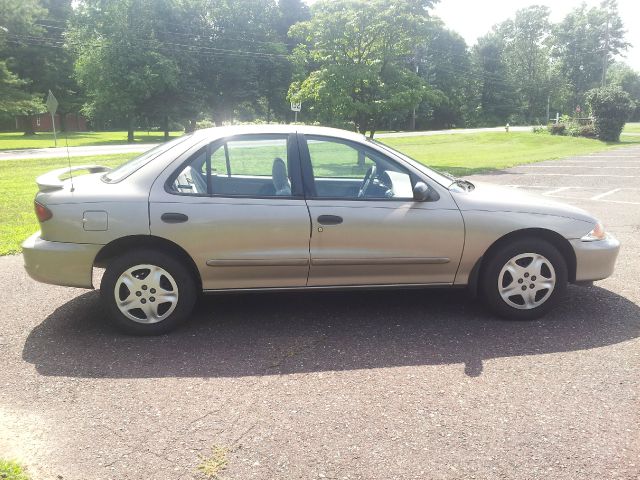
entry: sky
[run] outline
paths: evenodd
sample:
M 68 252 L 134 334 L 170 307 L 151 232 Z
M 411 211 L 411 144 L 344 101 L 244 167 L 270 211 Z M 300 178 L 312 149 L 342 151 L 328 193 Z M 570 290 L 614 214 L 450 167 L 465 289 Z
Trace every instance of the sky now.
M 589 6 L 595 6 L 600 4 L 600 0 L 440 0 L 432 12 L 443 20 L 448 28 L 457 32 L 464 38 L 469 46 L 475 44 L 476 40 L 491 30 L 492 26 L 514 16 L 517 10 L 533 5 L 544 5 L 550 8 L 552 22 L 558 22 L 570 11 L 584 2 Z M 620 59 L 640 72 L 640 0 L 618 0 L 619 10 L 627 30 L 626 39 L 632 45 L 626 53 L 626 58 Z M 305 0 L 311 5 L 316 0 Z
M 459 0 L 441 0 L 432 12 L 444 21 L 448 28 L 457 32 L 464 37 L 468 45 L 473 45 L 478 38 L 489 32 L 492 26 L 514 16 L 517 10 L 533 5 L 544 5 L 550 8 L 552 22 L 560 22 L 568 12 L 577 7 L 584 1 L 588 6 L 596 6 L 600 4 L 600 0 Z M 635 69 L 640 71 L 640 16 L 640 0 L 618 0 L 618 8 L 626 29 L 626 41 L 632 44 L 626 53 L 626 58 L 621 59 Z

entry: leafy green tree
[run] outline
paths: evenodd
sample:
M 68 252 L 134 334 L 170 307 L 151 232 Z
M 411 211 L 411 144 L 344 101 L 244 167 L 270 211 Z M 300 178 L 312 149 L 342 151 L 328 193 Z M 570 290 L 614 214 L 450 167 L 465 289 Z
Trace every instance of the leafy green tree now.
M 134 141 L 134 132 L 138 119 L 148 111 L 150 103 L 156 105 L 161 99 L 161 93 L 178 87 L 180 74 L 177 62 L 173 56 L 165 53 L 156 30 L 155 15 L 165 10 L 161 1 L 145 0 L 126 0 L 115 2 L 104 0 L 86 0 L 78 5 L 76 18 L 69 38 L 76 49 L 77 57 L 75 68 L 77 78 L 86 91 L 87 101 L 83 111 L 90 117 L 113 117 L 126 118 L 129 142 Z
M 33 83 L 33 76 L 37 79 L 37 75 L 29 75 L 28 70 L 23 68 L 24 64 L 32 61 L 31 53 L 32 44 L 39 41 L 43 33 L 43 29 L 35 24 L 37 19 L 45 16 L 47 12 L 37 0 L 0 0 L 0 45 L 0 112 L 6 115 L 21 114 L 32 114 L 42 109 L 42 90 L 38 90 L 38 85 Z M 29 127 L 25 133 L 32 134 L 31 122 L 27 122 Z
M 634 70 L 624 63 L 614 63 L 607 72 L 607 84 L 613 86 L 617 86 L 629 94 L 636 107 L 630 118 L 631 121 L 636 121 L 640 120 L 640 73 Z
M 460 35 L 447 29 L 440 20 L 435 19 L 430 22 L 424 42 L 417 48 L 417 70 L 421 78 L 433 89 L 435 94 L 421 104 L 418 110 L 418 128 L 446 128 L 461 127 L 472 121 L 473 113 L 474 87 L 471 56 L 464 40 Z
M 540 123 L 540 119 L 545 118 L 547 100 L 550 93 L 549 47 L 544 43 L 550 34 L 549 9 L 543 6 L 532 6 L 516 12 L 514 19 L 508 20 L 497 27 L 496 34 L 501 37 L 504 44 L 504 58 L 510 83 L 515 89 L 519 104 L 518 121 L 530 124 L 534 122 Z
M 278 13 L 275 27 L 280 39 L 287 44 L 291 50 L 295 45 L 293 38 L 289 37 L 288 34 L 290 28 L 297 23 L 309 20 L 310 16 L 310 11 L 308 5 L 302 0 L 279 0 L 277 4 Z
M 504 51 L 505 47 L 503 39 L 493 32 L 479 39 L 472 51 L 473 70 L 476 78 L 478 94 L 478 124 L 494 126 L 508 122 L 512 114 L 517 111 L 518 105 L 515 86 L 511 82 L 507 69 L 507 65 Z
M 616 86 L 602 87 L 590 90 L 586 95 L 586 100 L 594 120 L 595 131 L 598 138 L 604 141 L 609 141 L 618 142 L 625 124 L 628 120 L 635 107 L 635 106 L 628 93 Z
M 587 8 L 585 3 L 572 11 L 554 28 L 552 53 L 554 57 L 560 64 L 560 73 L 568 84 L 570 93 L 565 102 L 565 110 L 572 111 L 576 106 L 581 104 L 587 91 L 603 83 L 603 73 L 614 57 L 625 51 L 628 45 L 624 38 L 625 33 L 623 23 L 617 9 L 617 4 L 615 0 L 605 0 L 600 7 Z
M 249 119 L 259 117 L 271 119 L 272 115 L 282 119 L 286 113 L 286 87 L 290 81 L 291 69 L 287 48 L 281 36 L 289 20 L 283 20 L 283 13 L 273 0 L 238 0 L 231 2 L 224 0 L 199 0 L 192 3 L 191 30 L 198 33 L 189 43 L 195 44 L 200 60 L 196 75 L 203 88 L 202 104 L 204 112 L 211 116 L 217 125 L 231 121 L 242 112 Z
M 19 114 L 32 112 L 42 108 L 42 102 L 35 96 L 27 92 L 23 88 L 26 82 L 20 79 L 14 74 L 9 71 L 5 62 L 0 61 L 0 113 L 11 114 Z
M 339 125 L 352 124 L 361 132 L 374 131 L 389 122 L 390 118 L 401 115 L 407 116 L 410 110 L 417 105 L 428 91 L 428 87 L 411 67 L 409 61 L 415 54 L 415 39 L 423 35 L 428 18 L 427 9 L 432 5 L 433 1 L 391 0 L 322 0 L 313 5 L 311 20 L 292 26 L 290 35 L 303 40 L 296 53 L 305 59 L 309 72 L 306 78 L 293 82 L 289 90 L 289 98 L 304 102 L 313 116 L 324 123 Z

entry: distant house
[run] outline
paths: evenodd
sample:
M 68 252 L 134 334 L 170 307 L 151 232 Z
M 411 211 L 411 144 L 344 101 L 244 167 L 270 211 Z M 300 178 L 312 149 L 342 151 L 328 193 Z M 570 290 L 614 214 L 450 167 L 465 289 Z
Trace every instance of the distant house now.
M 31 123 L 34 132 L 52 132 L 51 117 L 50 113 L 41 113 L 29 116 L 23 115 L 15 116 L 15 127 L 17 131 L 26 131 L 29 120 Z M 69 113 L 64 116 L 64 127 L 65 131 L 88 131 L 86 117 L 76 113 Z M 61 130 L 63 125 L 61 122 L 62 119 L 60 114 L 55 114 L 56 131 Z

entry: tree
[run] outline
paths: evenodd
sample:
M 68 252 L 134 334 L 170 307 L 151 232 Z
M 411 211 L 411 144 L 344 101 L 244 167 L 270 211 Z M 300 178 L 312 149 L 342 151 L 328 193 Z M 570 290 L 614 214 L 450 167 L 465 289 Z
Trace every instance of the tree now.
M 39 110 L 42 106 L 42 102 L 35 96 L 22 89 L 27 82 L 18 78 L 15 74 L 11 73 L 8 69 L 5 62 L 0 62 L 0 113 L 17 114 L 21 114 Z
M 517 111 L 517 100 L 515 86 L 511 83 L 511 79 L 507 72 L 507 66 L 504 52 L 505 46 L 502 39 L 494 33 L 480 38 L 472 51 L 473 69 L 477 78 L 479 101 L 478 118 L 479 124 L 492 126 L 506 123 L 514 112 Z
M 127 122 L 128 141 L 133 142 L 137 118 L 148 111 L 150 104 L 157 105 L 161 98 L 161 93 L 177 87 L 180 73 L 176 59 L 164 53 L 156 31 L 156 15 L 167 10 L 170 1 L 136 0 L 125 0 L 118 2 L 102 0 L 87 0 L 78 5 L 76 19 L 70 37 L 77 54 L 75 69 L 77 78 L 86 91 L 87 101 L 83 110 L 89 117 L 104 116 L 125 118 Z
M 529 124 L 538 123 L 540 119 L 545 117 L 547 99 L 550 91 L 549 52 L 545 42 L 550 33 L 549 8 L 542 6 L 533 6 L 517 11 L 514 19 L 504 22 L 497 28 L 496 32 L 504 40 L 504 57 L 510 82 L 514 86 L 519 103 L 519 121 Z
M 590 90 L 586 95 L 586 100 L 594 119 L 594 123 L 596 134 L 600 140 L 618 142 L 625 124 L 628 120 L 635 107 L 628 94 L 619 87 L 615 86 L 603 87 Z
M 291 71 L 287 48 L 277 29 L 282 33 L 288 20 L 283 20 L 282 14 L 274 0 L 200 0 L 195 3 L 190 25 L 191 30 L 197 33 L 190 42 L 197 46 L 200 61 L 197 70 L 197 77 L 203 88 L 202 106 L 204 111 L 212 117 L 216 124 L 220 125 L 241 115 L 249 119 L 259 117 L 271 119 L 272 114 L 281 119 L 286 115 L 286 88 L 289 82 Z
M 450 128 L 463 126 L 469 122 L 473 116 L 473 89 L 472 66 L 471 57 L 464 39 L 458 34 L 447 29 L 440 20 L 432 19 L 427 30 L 427 34 L 423 42 L 418 44 L 416 55 L 417 62 L 416 67 L 421 78 L 434 90 L 435 96 L 430 96 L 429 101 L 423 101 L 418 110 L 418 128 Z
M 290 34 L 302 41 L 295 54 L 304 58 L 310 71 L 304 79 L 293 82 L 289 90 L 290 98 L 307 103 L 310 113 L 324 123 L 342 125 L 350 123 L 361 132 L 374 131 L 384 125 L 392 116 L 407 115 L 410 109 L 417 105 L 428 91 L 428 87 L 412 69 L 409 62 L 413 58 L 415 39 L 423 35 L 425 26 L 428 19 L 427 10 L 434 2 L 409 0 L 338 0 L 334 1 L 322 0 L 312 6 L 312 19 L 292 27 Z
M 33 81 L 34 76 L 37 81 L 37 75 L 31 75 L 22 67 L 26 62 L 31 62 L 31 49 L 33 44 L 43 33 L 43 29 L 36 24 L 36 20 L 46 15 L 46 11 L 37 0 L 0 0 L 0 24 L 3 28 L 0 32 L 0 112 L 7 114 L 31 114 L 42 109 L 42 92 Z M 26 134 L 32 134 L 31 122 L 27 122 L 27 129 Z
M 553 30 L 553 46 L 552 51 L 553 57 L 560 63 L 560 73 L 569 86 L 570 93 L 565 102 L 565 110 L 571 111 L 582 102 L 587 91 L 603 83 L 603 73 L 614 57 L 625 51 L 629 44 L 623 39 L 625 33 L 622 20 L 617 10 L 617 3 L 613 0 L 606 0 L 600 6 L 588 9 L 584 3 L 579 7 L 570 12 Z
M 631 121 L 636 121 L 640 120 L 640 73 L 634 70 L 624 63 L 614 63 L 607 72 L 607 84 L 613 86 L 617 86 L 629 94 L 630 97 L 636 105 L 636 107 L 630 118 Z

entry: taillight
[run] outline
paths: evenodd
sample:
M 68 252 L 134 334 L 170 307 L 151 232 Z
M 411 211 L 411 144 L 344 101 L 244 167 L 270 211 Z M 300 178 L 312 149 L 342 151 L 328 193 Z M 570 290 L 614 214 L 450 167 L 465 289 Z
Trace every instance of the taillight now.
M 48 208 L 36 201 L 34 201 L 35 212 L 37 217 L 40 222 L 44 222 L 52 218 L 53 214 Z

